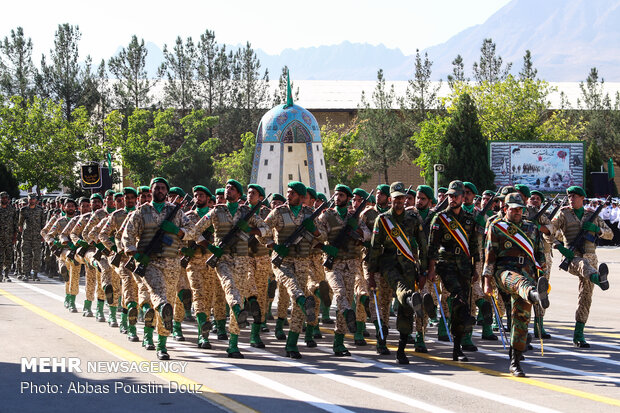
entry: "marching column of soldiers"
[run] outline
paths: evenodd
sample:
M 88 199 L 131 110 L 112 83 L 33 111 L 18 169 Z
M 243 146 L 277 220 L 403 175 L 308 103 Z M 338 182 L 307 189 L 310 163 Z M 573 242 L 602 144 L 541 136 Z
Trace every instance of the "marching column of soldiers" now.
M 34 193 L 13 203 L 6 192 L 0 193 L 0 271 L 3 282 L 11 282 L 10 273 L 22 282 L 37 281 L 40 270 L 65 282 L 65 308 L 76 314 L 81 276 L 85 278 L 82 314 L 117 329 L 132 342 L 140 342 L 138 323 L 142 323 L 142 346 L 162 360 L 170 359 L 166 340 L 186 341 L 181 322 L 196 322 L 197 347 L 211 350 L 210 334 L 228 343 L 227 358 L 244 358 L 239 346 L 241 330 L 250 326 L 250 346 L 264 349 L 261 333 L 269 332 L 267 321 L 272 319 L 272 302 L 278 298 L 274 336 L 284 342 L 284 355 L 296 359 L 303 358 L 298 337 L 305 331 L 304 344 L 311 349 L 322 336 L 319 324 L 334 324 L 329 309 L 336 309 L 332 349 L 335 357 L 351 356 L 346 337 L 356 346 L 367 346 L 367 321 L 374 325 L 376 351 L 379 356 L 390 356 L 389 333 L 392 326 L 398 331 L 395 360 L 400 364 L 410 364 L 405 349 L 411 343 L 415 352 L 429 352 L 425 340 L 429 326 L 437 326 L 437 340 L 453 342 L 452 360 L 467 363 L 467 353 L 478 351 L 471 334 L 477 324 L 482 326 L 481 340 L 498 340 L 495 331 L 509 338 L 510 374 L 521 377 L 525 375 L 520 363 L 530 346 L 529 322 L 534 312 L 534 337 L 550 340 L 542 322 L 549 304 L 551 251 L 562 255 L 562 269 L 580 278 L 573 341 L 576 348 L 589 348 L 584 332 L 595 286 L 607 291 L 609 285 L 607 264 L 598 264 L 596 249 L 598 239 L 611 239 L 614 234 L 599 215 L 603 207 L 584 209 L 586 195 L 582 187 L 570 186 L 563 201 L 518 184 L 480 193 L 473 183 L 457 181 L 439 189 L 437 200 L 430 186 L 407 187 L 401 182 L 378 186 L 371 192 L 338 184 L 331 199 L 298 181 L 288 182 L 286 194 L 267 194 L 259 184 L 244 186 L 232 179 L 213 192 L 201 184 L 192 187 L 192 197 L 160 176 L 148 185 L 74 199 L 67 197 L 46 200 L 41 207 Z

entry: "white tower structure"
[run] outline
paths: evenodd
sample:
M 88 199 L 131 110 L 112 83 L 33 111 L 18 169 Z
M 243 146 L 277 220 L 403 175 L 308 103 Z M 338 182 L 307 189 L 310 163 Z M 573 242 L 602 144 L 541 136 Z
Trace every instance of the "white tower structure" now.
M 259 124 L 256 139 L 256 146 L 252 169 L 251 182 L 259 184 L 265 188 L 266 193 L 279 193 L 285 195 L 288 181 L 300 181 L 306 185 L 312 187 L 318 192 L 323 192 L 329 198 L 329 188 L 319 126 L 314 116 L 308 111 L 302 107 L 293 103 L 290 85 L 287 75 L 287 103 L 273 108 L 264 115 Z

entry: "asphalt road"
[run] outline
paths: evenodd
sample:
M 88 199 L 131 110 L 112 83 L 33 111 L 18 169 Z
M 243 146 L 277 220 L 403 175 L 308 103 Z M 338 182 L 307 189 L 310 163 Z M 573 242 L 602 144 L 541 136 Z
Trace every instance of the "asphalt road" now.
M 268 348 L 260 350 L 249 347 L 249 329 L 243 330 L 240 341 L 245 360 L 233 360 L 226 357 L 226 343 L 212 338 L 213 350 L 201 350 L 196 347 L 196 324 L 184 323 L 185 342 L 168 341 L 172 361 L 151 364 L 157 357 L 103 323 L 68 312 L 63 306 L 64 284 L 42 276 L 39 283 L 0 283 L 0 325 L 2 329 L 0 352 L 0 411 L 40 412 L 133 409 L 144 411 L 263 411 L 267 412 L 322 411 L 336 412 L 471 411 L 534 411 L 595 412 L 620 411 L 620 249 L 599 249 L 599 261 L 609 263 L 611 288 L 605 292 L 596 287 L 586 335 L 592 349 L 574 349 L 571 341 L 577 297 L 577 278 L 558 269 L 556 259 L 551 279 L 551 305 L 546 314 L 546 328 L 553 338 L 544 341 L 544 356 L 537 339 L 523 364 L 528 378 L 515 378 L 507 375 L 508 357 L 501 343 L 474 339 L 480 350 L 469 354 L 469 363 L 452 362 L 450 344 L 436 341 L 436 327 L 429 327 L 427 334 L 428 355 L 409 352 L 411 365 L 399 366 L 394 359 L 397 334 L 393 328 L 390 333 L 391 356 L 376 356 L 371 338 L 367 347 L 356 347 L 348 335 L 346 343 L 353 357 L 335 358 L 330 350 L 334 332 L 325 327 L 317 348 L 309 349 L 300 341 L 301 361 L 284 358 L 284 343 L 275 339 L 271 322 L 271 332 L 262 334 Z M 77 301 L 80 310 L 84 295 L 83 286 Z M 53 358 L 56 363 L 55 369 L 45 363 Z

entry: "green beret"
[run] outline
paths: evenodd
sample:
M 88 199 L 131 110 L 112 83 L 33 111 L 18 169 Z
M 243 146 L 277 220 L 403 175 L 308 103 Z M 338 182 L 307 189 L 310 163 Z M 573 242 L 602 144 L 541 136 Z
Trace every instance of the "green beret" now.
M 376 204 L 376 199 L 374 195 L 371 195 L 368 202 L 372 204 Z
M 328 200 L 325 194 L 321 192 L 318 192 L 317 195 L 317 199 L 321 200 L 323 202 L 327 202 Z
M 390 186 L 386 184 L 380 184 L 382 185 L 378 185 L 376 189 L 378 194 L 380 192 L 381 192 L 387 196 L 390 196 Z
M 249 184 L 248 187 L 248 191 L 250 188 L 254 189 L 259 192 L 260 196 L 265 197 L 265 192 L 264 188 L 260 185 L 256 184 Z
M 216 202 L 216 199 L 215 195 L 211 195 L 211 197 L 210 197 L 212 201 L 212 202 Z
M 341 184 L 337 184 L 334 189 L 334 191 L 344 192 L 347 196 L 352 197 L 353 195 L 353 194 L 350 188 L 346 185 Z
M 154 184 L 159 183 L 164 183 L 166 186 L 168 190 L 170 190 L 170 186 L 168 182 L 165 178 L 161 177 L 156 177 L 151 180 L 149 187 L 152 187 Z
M 169 193 L 177 195 L 183 197 L 185 197 L 186 193 L 185 192 L 182 188 L 178 187 L 171 187 L 173 188 L 169 188 Z
M 523 184 L 516 184 L 515 187 L 517 191 L 522 193 L 525 197 L 529 198 L 532 195 L 528 186 Z
M 445 193 L 449 190 L 445 187 L 439 187 L 438 189 L 438 193 Z
M 288 183 L 287 187 L 292 189 L 297 193 L 302 196 L 305 196 L 307 193 L 307 188 L 302 182 L 296 181 L 292 181 Z
M 578 186 L 570 186 L 566 191 L 567 194 L 571 194 L 571 193 L 583 196 L 585 197 L 586 195 L 585 191 L 580 187 Z
M 138 187 L 138 192 L 141 193 L 146 193 L 150 192 L 150 187 L 148 186 L 142 186 Z
M 97 193 L 90 195 L 90 200 L 97 199 L 101 200 L 103 203 L 103 198 L 101 194 Z
M 482 195 L 486 195 L 493 196 L 496 194 L 494 191 L 489 190 L 485 190 Z
M 531 197 L 533 195 L 537 195 L 541 198 L 541 202 L 544 202 L 545 198 L 544 194 L 541 192 L 537 190 L 532 190 L 530 196 Z
M 138 196 L 138 192 L 132 187 L 127 187 L 123 188 L 123 194 L 127 195 L 129 194 L 133 194 L 136 196 Z
M 77 208 L 78 204 L 75 199 L 70 198 L 66 198 L 64 201 L 63 205 L 67 205 L 69 202 L 73 203 Z
M 121 192 L 117 192 L 115 193 L 114 194 L 114 199 L 119 198 L 117 197 L 122 197 L 123 195 L 123 193 Z
M 307 192 L 310 196 L 313 199 L 317 199 L 317 193 L 315 189 L 311 187 L 307 187 Z
M 356 195 L 362 198 L 366 199 L 368 196 L 369 195 L 368 192 L 367 192 L 361 188 L 355 188 L 352 192 L 353 195 Z
M 434 197 L 433 190 L 430 186 L 426 185 L 419 185 L 416 189 L 417 192 L 422 192 L 425 196 L 431 200 L 433 200 Z
M 278 201 L 287 202 L 286 198 L 282 195 L 278 193 L 274 193 L 272 196 L 272 201 Z
M 215 192 L 215 195 L 224 195 L 225 193 L 225 189 L 223 188 L 217 188 Z
M 82 197 L 78 198 L 78 203 L 80 204 L 84 202 L 89 202 L 89 199 L 86 197 Z
M 476 195 L 478 195 L 478 191 L 476 187 L 473 183 L 469 182 L 463 182 L 464 187 L 468 188 Z
M 230 185 L 229 184 L 235 187 L 241 195 L 242 197 L 243 195 L 243 188 L 240 182 L 234 179 L 229 179 L 226 183 L 226 185 Z
M 105 191 L 105 197 L 107 197 L 111 195 L 113 196 L 115 193 L 115 191 L 111 189 L 109 189 Z
M 202 185 L 197 185 L 192 188 L 192 189 L 195 194 L 197 191 L 201 191 L 203 192 L 210 198 L 213 196 L 209 189 Z

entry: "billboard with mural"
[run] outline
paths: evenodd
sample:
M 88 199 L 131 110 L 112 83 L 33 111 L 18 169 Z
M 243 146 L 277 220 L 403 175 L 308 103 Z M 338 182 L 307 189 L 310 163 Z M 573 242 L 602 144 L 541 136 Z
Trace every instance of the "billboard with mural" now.
M 545 141 L 529 142 L 491 141 L 489 145 L 489 160 L 491 169 L 495 174 L 495 183 L 498 188 L 505 185 L 524 184 L 528 185 L 531 190 L 537 190 L 545 192 L 562 192 L 570 186 L 575 185 L 584 186 L 585 180 L 585 142 L 567 142 Z

